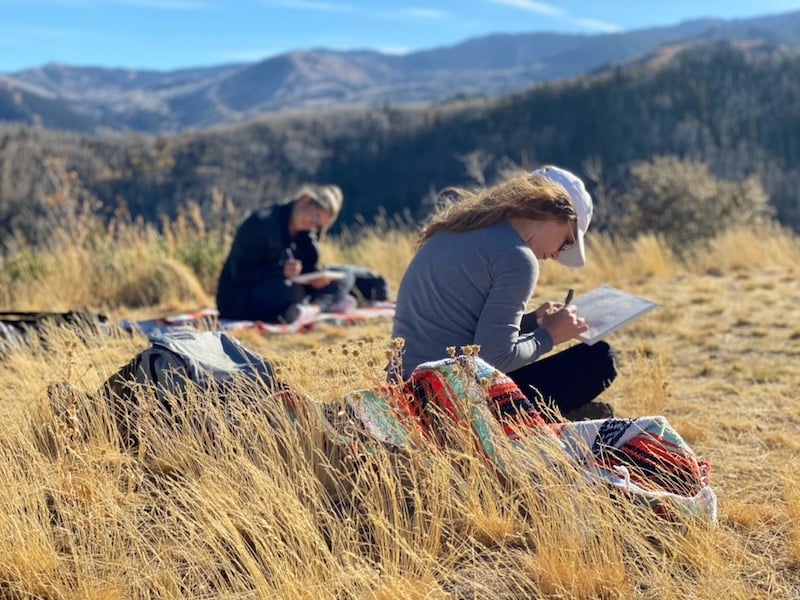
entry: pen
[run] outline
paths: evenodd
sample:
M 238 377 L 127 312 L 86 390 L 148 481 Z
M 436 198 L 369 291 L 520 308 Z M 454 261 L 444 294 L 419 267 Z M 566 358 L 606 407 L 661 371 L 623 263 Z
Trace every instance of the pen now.
M 291 249 L 292 248 L 286 248 L 286 255 L 288 260 L 294 260 L 294 255 Z
M 570 288 L 568 291 L 565 299 L 563 308 L 566 308 L 571 302 L 573 298 L 574 294 L 574 289 Z

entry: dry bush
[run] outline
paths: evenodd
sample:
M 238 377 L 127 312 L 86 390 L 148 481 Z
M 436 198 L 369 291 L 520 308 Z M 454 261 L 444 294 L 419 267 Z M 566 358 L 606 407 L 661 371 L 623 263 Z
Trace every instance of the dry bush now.
M 620 416 L 663 413 L 703 459 L 712 462 L 711 483 L 721 500 L 719 526 L 664 521 L 585 482 L 566 464 L 555 470 L 537 450 L 521 465 L 518 451 L 502 446 L 507 471 L 497 471 L 466 438 L 446 452 L 433 447 L 407 456 L 378 449 L 360 461 L 325 440 L 313 410 L 291 422 L 279 404 L 239 412 L 236 429 L 202 394 L 185 401 L 190 421 L 213 424 L 213 439 L 192 427 L 169 431 L 156 419 L 146 422 L 144 444 L 134 453 L 119 450 L 106 407 L 91 396 L 101 383 L 147 344 L 143 337 L 114 331 L 110 337 L 52 328 L 26 346 L 6 351 L 0 363 L 0 395 L 6 424 L 0 434 L 0 497 L 3 503 L 0 573 L 1 595 L 11 598 L 113 597 L 436 598 L 790 598 L 799 595 L 796 472 L 800 415 L 796 400 L 800 330 L 791 318 L 800 300 L 796 237 L 781 229 L 731 229 L 679 260 L 658 237 L 644 236 L 630 243 L 592 235 L 589 266 L 579 272 L 544 263 L 536 300 L 560 299 L 568 285 L 587 290 L 598 283 L 612 283 L 657 301 L 660 307 L 610 337 L 620 356 L 620 376 L 604 395 Z M 244 344 L 274 362 L 282 378 L 319 403 L 336 406 L 344 393 L 380 384 L 390 352 L 388 322 L 348 328 L 323 327 L 297 337 L 241 333 Z M 75 274 L 94 271 L 94 285 L 107 288 L 108 304 L 126 311 L 118 293 L 129 281 L 152 281 L 161 259 L 159 235 L 138 238 L 133 227 L 94 256 L 79 249 L 65 249 L 60 260 L 44 256 L 28 289 L 23 275 L 13 293 L 38 307 L 69 307 L 82 293 Z M 410 234 L 375 230 L 339 247 L 330 238 L 330 257 L 375 267 L 397 284 L 401 266 L 414 247 Z M 246 405 L 256 392 L 242 389 L 235 400 Z M 182 308 L 195 308 L 193 297 Z
M 72 231 L 60 230 L 53 235 L 50 252 L 35 251 L 21 243 L 8 250 L 0 259 L 0 309 L 19 310 L 62 311 L 77 307 L 99 310 L 130 311 L 135 313 L 141 309 L 159 311 L 212 306 L 217 278 L 232 239 L 234 218 L 229 214 L 231 209 L 220 196 L 217 218 L 222 220 L 223 229 L 209 231 L 203 221 L 198 206 L 190 204 L 174 221 L 165 220 L 160 231 L 143 223 L 116 219 L 105 229 L 94 228 L 76 244 Z M 399 222 L 378 218 L 373 224 L 362 223 L 359 227 L 325 239 L 321 245 L 322 260 L 327 263 L 356 263 L 382 273 L 395 291 L 414 249 L 410 227 Z
M 202 285 L 196 273 L 176 257 L 179 249 L 173 248 L 172 256 L 166 252 L 165 238 L 151 227 L 142 224 L 116 221 L 106 230 L 99 232 L 77 244 L 73 244 L 66 232 L 56 234 L 51 243 L 53 249 L 50 253 L 36 252 L 23 248 L 4 256 L 0 276 L 6 285 L 6 292 L 0 305 L 9 310 L 40 310 L 61 311 L 78 307 L 98 310 L 142 308 L 172 310 L 185 306 L 200 307 L 210 305 L 213 301 Z
M 758 176 L 752 176 L 740 182 L 720 180 L 711 174 L 706 164 L 669 155 L 655 157 L 651 160 L 637 162 L 632 165 L 629 185 L 618 200 L 618 218 L 610 221 L 616 234 L 631 237 L 645 232 L 663 235 L 677 252 L 702 240 L 707 240 L 732 227 L 763 224 L 775 214 Z
M 1 438 L 6 530 L 17 534 L 4 537 L 0 552 L 9 557 L 0 570 L 7 597 L 42 596 L 183 597 L 252 595 L 258 597 L 411 597 L 504 598 L 561 596 L 581 598 L 630 597 L 642 588 L 659 597 L 675 597 L 689 589 L 703 598 L 707 573 L 736 578 L 723 559 L 734 551 L 717 534 L 687 522 L 679 528 L 588 483 L 552 449 L 532 443 L 524 455 L 499 441 L 505 472 L 492 468 L 461 427 L 450 430 L 447 450 L 434 446 L 406 456 L 377 447 L 357 461 L 332 461 L 313 413 L 300 412 L 295 422 L 283 416 L 282 406 L 268 405 L 260 410 L 239 410 L 233 429 L 202 395 L 172 402 L 184 405 L 184 422 L 213 423 L 214 439 L 188 426 L 169 431 L 155 418 L 143 423 L 142 450 L 129 454 L 119 451 L 106 425 L 105 407 L 87 394 L 61 398 L 74 406 L 72 415 L 48 408 L 39 390 L 27 390 L 40 409 L 18 406 L 21 425 L 6 430 Z M 85 361 L 77 348 L 57 338 L 50 342 L 74 370 Z M 46 426 L 50 430 L 55 452 L 43 452 L 31 431 Z M 15 355 L 28 366 L 47 359 L 44 353 L 22 350 Z M 242 390 L 236 406 L 260 401 Z M 326 487 L 321 471 L 338 480 L 335 491 Z M 686 573 L 679 585 L 669 579 L 676 569 Z M 318 361 L 327 369 L 341 356 Z
M 720 275 L 736 271 L 752 269 L 753 265 L 762 264 L 767 268 L 795 266 L 800 252 L 800 240 L 795 233 L 775 223 L 766 223 L 758 226 L 736 228 L 728 230 L 713 238 L 690 254 L 689 259 L 695 270 Z
M 603 283 L 621 286 L 627 282 L 639 283 L 652 278 L 668 277 L 680 272 L 685 268 L 677 258 L 667 242 L 662 236 L 651 234 L 643 234 L 631 240 L 618 238 L 606 234 L 590 235 L 586 239 L 588 261 L 583 269 L 574 269 L 555 263 L 543 263 L 540 267 L 540 276 L 539 285 L 557 284 L 562 288 L 573 282 L 575 289 L 587 291 L 596 285 Z

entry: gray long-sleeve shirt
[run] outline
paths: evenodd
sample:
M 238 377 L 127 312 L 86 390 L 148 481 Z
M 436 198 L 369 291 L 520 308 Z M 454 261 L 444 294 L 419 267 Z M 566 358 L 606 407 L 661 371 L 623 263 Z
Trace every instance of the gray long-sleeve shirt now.
M 511 225 L 504 220 L 484 228 L 464 233 L 437 232 L 422 245 L 410 263 L 399 285 L 392 336 L 403 338 L 405 342 L 402 366 L 404 379 L 420 363 L 446 357 L 447 346 L 479 345 L 481 358 L 507 374 L 532 362 L 553 347 L 552 337 L 544 330 L 537 329 L 530 333 L 521 333 L 520 325 L 525 305 L 533 293 L 538 276 L 538 262 L 534 254 Z

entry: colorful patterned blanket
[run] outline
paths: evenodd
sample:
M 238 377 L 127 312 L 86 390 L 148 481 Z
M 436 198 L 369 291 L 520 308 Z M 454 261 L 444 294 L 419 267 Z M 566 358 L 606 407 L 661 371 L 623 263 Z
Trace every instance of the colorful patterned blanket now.
M 507 467 L 498 447 L 502 437 L 506 439 L 525 464 L 525 453 L 541 451 L 540 457 L 554 448 L 580 469 L 586 482 L 610 485 L 665 517 L 686 513 L 715 524 L 717 517 L 716 495 L 708 483 L 709 463 L 698 460 L 694 452 L 663 416 L 646 416 L 632 419 L 614 418 L 588 421 L 548 424 L 510 378 L 476 357 L 461 356 L 420 365 L 402 387 L 388 386 L 351 392 L 344 397 L 349 433 L 342 433 L 341 420 L 326 420 L 327 433 L 336 442 L 349 445 L 358 452 L 369 452 L 369 441 L 413 451 L 432 441 L 440 445 L 453 444 L 453 422 L 468 429 L 471 442 L 486 457 L 502 469 Z M 352 437 L 353 423 L 358 426 L 360 437 Z M 527 464 L 542 466 L 548 462 L 528 460 Z
M 393 318 L 395 311 L 395 303 L 384 301 L 357 308 L 345 313 L 320 313 L 303 317 L 291 323 L 274 323 L 259 321 L 219 319 L 216 308 L 206 308 L 164 317 L 140 320 L 121 320 L 116 323 L 128 331 L 139 331 L 145 335 L 172 330 L 176 328 L 189 326 L 207 329 L 230 331 L 253 329 L 261 332 L 279 334 L 307 332 L 322 324 L 348 326 L 378 318 Z

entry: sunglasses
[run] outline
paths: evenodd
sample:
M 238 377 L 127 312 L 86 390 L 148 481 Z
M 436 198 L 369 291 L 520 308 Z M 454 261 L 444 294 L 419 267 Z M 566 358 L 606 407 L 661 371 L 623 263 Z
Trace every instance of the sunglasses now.
M 571 230 L 569 231 L 565 240 L 559 248 L 558 251 L 559 253 L 564 252 L 574 246 L 576 242 L 576 239 Z
M 323 223 L 328 213 L 314 201 L 310 200 L 302 209 L 307 216 L 313 226 L 318 227 Z

